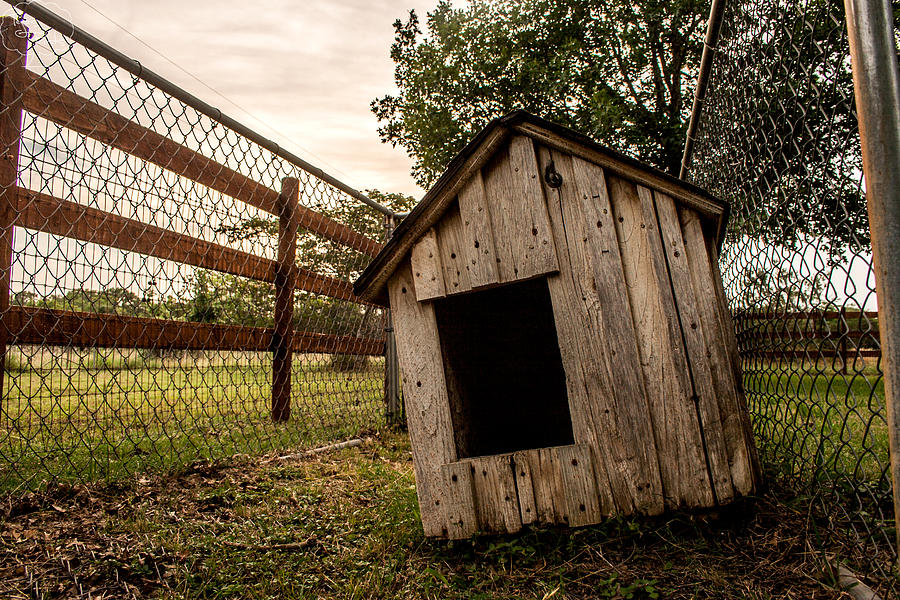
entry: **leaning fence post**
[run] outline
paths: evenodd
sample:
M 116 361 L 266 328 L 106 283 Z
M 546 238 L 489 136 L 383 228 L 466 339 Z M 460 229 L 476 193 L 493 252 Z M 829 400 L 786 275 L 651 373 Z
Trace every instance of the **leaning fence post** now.
M 894 43 L 892 6 L 889 0 L 845 0 L 846 16 L 866 189 L 867 204 L 875 269 L 886 408 L 888 424 L 895 521 L 900 524 L 900 383 L 897 370 L 900 365 L 900 272 L 896 260 L 900 253 L 900 75 Z M 900 526 L 896 534 L 897 551 L 900 556 Z
M 22 78 L 17 75 L 25 69 L 28 33 L 27 28 L 13 17 L 1 17 L 0 22 L 0 39 L 2 43 L 0 50 L 0 154 L 0 222 L 0 316 L 4 321 L 10 307 L 10 295 L 13 245 L 13 228 L 17 205 L 16 196 L 18 172 L 18 161 L 22 127 L 23 99 Z M 3 393 L 5 365 L 9 332 L 4 324 L 0 329 L 0 398 Z
M 385 416 L 388 427 L 402 424 L 402 403 L 400 385 L 399 365 L 391 311 L 386 308 L 385 323 L 385 375 L 384 382 L 385 404 Z M 393 217 L 385 216 L 385 241 L 389 240 L 396 225 Z
M 272 342 L 273 360 L 272 401 L 272 420 L 277 422 L 289 420 L 290 414 L 292 349 L 293 345 L 293 322 L 294 294 L 297 281 L 296 252 L 298 228 L 299 184 L 298 178 L 283 178 L 279 201 L 279 228 L 277 262 L 275 277 L 275 300 L 274 329 Z

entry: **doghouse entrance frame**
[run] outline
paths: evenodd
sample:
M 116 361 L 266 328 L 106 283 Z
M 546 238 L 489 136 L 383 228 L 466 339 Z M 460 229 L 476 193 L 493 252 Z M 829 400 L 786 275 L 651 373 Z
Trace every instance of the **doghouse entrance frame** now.
M 546 276 L 436 300 L 434 305 L 448 389 L 448 398 L 458 458 L 467 458 L 573 444 L 574 437 L 564 369 L 560 351 L 552 303 Z

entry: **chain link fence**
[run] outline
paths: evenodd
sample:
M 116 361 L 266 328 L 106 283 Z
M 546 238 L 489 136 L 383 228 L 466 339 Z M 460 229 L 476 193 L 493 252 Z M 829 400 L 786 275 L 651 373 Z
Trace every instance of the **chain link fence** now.
M 359 434 L 384 423 L 384 311 L 355 301 L 349 284 L 381 246 L 388 209 L 378 211 L 371 201 L 257 136 L 250 135 L 221 114 L 159 78 L 56 17 L 33 5 L 2 20 L 4 70 L 0 87 L 0 219 L 3 269 L 0 344 L 6 349 L 0 408 L 0 492 L 32 487 L 48 480 L 88 480 L 180 465 L 202 458 L 302 447 Z
M 810 548 L 815 550 L 820 535 L 842 540 L 847 555 L 823 558 L 848 563 L 890 597 L 898 592 L 888 437 L 874 277 L 852 77 L 843 3 L 812 0 L 727 1 L 688 179 L 732 202 L 732 216 L 721 256 L 722 271 L 738 331 L 745 387 L 763 463 L 780 488 L 801 494 L 810 515 Z

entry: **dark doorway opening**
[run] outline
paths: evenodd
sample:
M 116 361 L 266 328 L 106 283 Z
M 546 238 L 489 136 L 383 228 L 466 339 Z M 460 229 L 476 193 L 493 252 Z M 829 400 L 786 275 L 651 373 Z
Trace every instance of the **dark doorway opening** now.
M 574 443 L 565 379 L 547 280 L 542 278 L 477 292 L 435 300 L 434 305 L 443 356 L 456 445 L 459 458 L 488 455 Z

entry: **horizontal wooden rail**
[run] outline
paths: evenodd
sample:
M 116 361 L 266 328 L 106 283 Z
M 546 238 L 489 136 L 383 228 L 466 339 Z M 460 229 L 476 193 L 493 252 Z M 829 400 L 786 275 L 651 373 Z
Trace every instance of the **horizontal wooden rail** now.
M 162 349 L 269 351 L 274 330 L 270 328 L 250 327 L 177 321 L 17 306 L 12 306 L 2 320 L 9 334 L 9 343 L 82 347 L 152 348 Z M 370 338 L 297 331 L 294 335 L 293 351 L 303 353 L 331 353 L 365 355 L 382 355 L 384 348 L 384 341 Z
M 761 341 L 777 341 L 782 340 L 786 342 L 808 341 L 813 342 L 826 340 L 837 341 L 844 339 L 857 340 L 871 335 L 875 341 L 879 339 L 879 331 L 877 329 L 870 331 L 862 331 L 854 330 L 842 332 L 835 331 L 829 332 L 822 331 L 818 332 L 812 331 L 757 332 L 752 330 L 746 331 L 737 331 L 738 342 L 747 342 L 756 345 Z
M 18 187 L 17 192 L 17 212 L 14 225 L 51 234 L 99 244 L 217 271 L 269 282 L 275 280 L 276 261 L 166 230 L 159 227 L 105 212 L 101 210 Z M 359 298 L 353 295 L 351 283 L 299 268 L 296 289 L 359 303 Z
M 787 320 L 799 320 L 838 319 L 842 317 L 848 321 L 856 320 L 863 316 L 870 320 L 878 318 L 878 311 L 847 311 L 843 312 L 837 311 L 820 311 L 798 312 L 779 312 L 737 313 L 734 317 L 735 322 L 745 321 L 771 321 L 772 319 Z
M 200 267 L 269 282 L 274 280 L 275 261 L 181 234 L 159 227 L 105 212 L 101 210 L 26 189 L 19 188 L 17 195 L 18 209 L 14 225 L 59 236 L 72 238 Z
M 134 156 L 152 163 L 272 214 L 279 215 L 278 192 L 158 133 L 82 97 L 30 71 L 21 71 L 23 81 L 15 81 L 15 86 L 21 89 L 25 110 Z M 300 206 L 298 218 L 301 227 L 323 237 L 372 256 L 380 250 L 381 244 L 354 231 L 341 223 L 306 207 Z
M 881 349 L 850 349 L 845 353 L 840 349 L 836 349 L 817 348 L 808 350 L 800 349 L 768 350 L 751 350 L 741 353 L 743 356 L 773 358 L 808 358 L 813 359 L 817 357 L 833 358 L 846 356 L 849 360 L 854 357 L 871 358 L 877 358 L 881 356 Z

